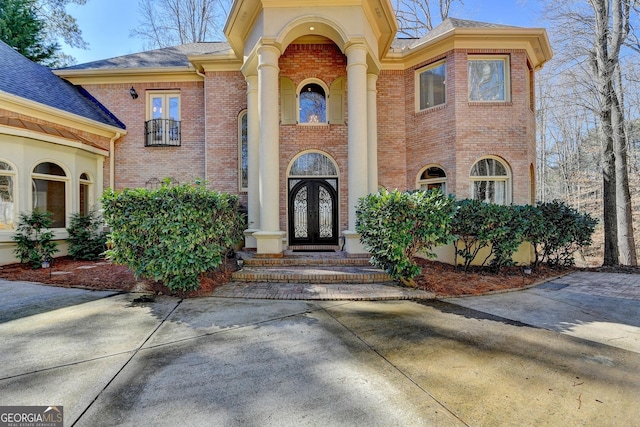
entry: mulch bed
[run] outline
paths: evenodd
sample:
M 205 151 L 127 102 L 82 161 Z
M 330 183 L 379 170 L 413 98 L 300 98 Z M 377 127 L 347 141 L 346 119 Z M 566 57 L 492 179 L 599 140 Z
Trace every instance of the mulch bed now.
M 162 284 L 148 280 L 136 279 L 134 275 L 127 267 L 113 264 L 106 260 L 90 261 L 77 261 L 67 257 L 56 258 L 50 269 L 33 269 L 29 265 L 15 264 L 0 267 L 0 279 L 16 280 L 43 283 L 63 287 L 76 287 L 97 290 L 112 290 L 129 292 L 136 290 L 187 297 L 209 296 L 216 287 L 228 282 L 232 273 L 236 268 L 235 260 L 227 259 L 224 268 L 201 275 L 201 289 L 191 292 L 171 292 Z M 467 295 L 479 295 L 489 292 L 522 288 L 555 277 L 563 275 L 576 269 L 552 269 L 544 265 L 527 275 L 521 267 L 504 268 L 497 274 L 485 268 L 472 267 L 466 273 L 461 269 L 444 263 L 422 259 L 416 259 L 422 268 L 423 274 L 415 279 L 419 288 L 434 292 L 441 297 Z M 639 273 L 637 268 L 623 268 L 624 272 Z M 621 272 L 620 268 L 614 269 L 608 268 L 612 272 Z M 602 268 L 590 270 L 608 271 Z

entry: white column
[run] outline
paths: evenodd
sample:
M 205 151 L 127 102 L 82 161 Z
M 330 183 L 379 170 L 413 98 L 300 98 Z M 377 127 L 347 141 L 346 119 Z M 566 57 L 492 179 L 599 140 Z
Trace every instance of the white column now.
M 350 253 L 365 253 L 359 241 L 359 236 L 356 231 L 356 208 L 359 198 L 368 194 L 367 142 L 367 62 L 367 50 L 364 44 L 353 44 L 346 49 L 347 63 L 348 121 L 348 230 L 344 231 L 345 241 L 345 250 Z
M 258 79 L 257 74 L 246 76 L 247 88 L 247 127 L 248 149 L 248 202 L 247 211 L 248 228 L 245 232 L 245 248 L 257 248 L 257 242 L 253 234 L 260 230 L 260 206 L 259 183 L 259 136 Z
M 376 87 L 378 76 L 371 73 L 367 75 L 367 121 L 368 125 L 367 129 L 368 149 L 367 155 L 368 177 L 368 193 L 376 193 L 378 190 L 378 166 L 377 143 L 377 87 Z
M 260 231 L 253 234 L 257 241 L 257 254 L 280 254 L 283 250 L 282 238 L 284 234 L 279 228 L 280 205 L 279 170 L 279 98 L 278 94 L 279 80 L 279 73 L 278 60 L 281 52 L 273 45 L 262 45 L 258 50 L 258 85 L 259 169 Z

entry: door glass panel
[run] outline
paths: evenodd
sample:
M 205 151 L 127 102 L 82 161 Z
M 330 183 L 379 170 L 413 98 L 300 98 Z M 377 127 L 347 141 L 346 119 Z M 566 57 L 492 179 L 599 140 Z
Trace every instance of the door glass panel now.
M 308 238 L 308 225 L 307 221 L 308 205 L 308 191 L 307 186 L 303 186 L 297 193 L 294 200 L 294 234 L 295 238 Z
M 319 238 L 329 238 L 333 237 L 333 200 L 328 190 L 324 187 L 320 185 L 319 190 Z
M 174 120 L 179 120 L 179 97 L 175 96 L 177 97 L 169 97 L 169 117 L 167 118 Z
M 163 101 L 162 103 L 163 98 L 161 97 L 152 97 L 152 119 L 161 119 L 163 114 Z

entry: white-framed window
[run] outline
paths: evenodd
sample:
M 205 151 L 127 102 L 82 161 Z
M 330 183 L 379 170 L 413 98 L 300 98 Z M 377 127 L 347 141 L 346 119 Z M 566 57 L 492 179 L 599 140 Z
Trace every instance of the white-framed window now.
M 417 90 L 416 99 L 416 110 L 420 111 L 444 104 L 446 103 L 446 65 L 445 61 L 441 61 L 420 69 L 416 71 L 416 86 Z
M 52 162 L 42 162 L 35 167 L 31 176 L 32 180 L 32 209 L 52 213 L 52 228 L 62 228 L 66 227 L 66 216 L 67 188 L 68 178 L 66 173 L 61 166 Z
M 239 189 L 244 192 L 248 191 L 248 173 L 249 175 L 248 166 L 248 115 L 245 109 L 238 117 L 238 157 Z
M 488 102 L 510 102 L 510 84 L 509 57 L 502 55 L 470 55 L 468 58 L 468 83 L 469 101 Z
M 145 123 L 145 146 L 152 147 L 181 146 L 181 102 L 180 93 L 175 91 L 147 91 L 147 120 Z
M 92 203 L 92 187 L 93 181 L 88 173 L 85 172 L 80 175 L 79 180 L 79 213 L 84 216 L 88 215 L 91 209 Z
M 479 159 L 473 166 L 470 175 L 470 196 L 472 199 L 500 205 L 506 205 L 511 203 L 511 176 L 509 168 L 506 163 L 497 157 L 491 156 Z
M 13 230 L 16 224 L 15 211 L 16 196 L 15 192 L 17 187 L 16 184 L 16 170 L 8 161 L 0 160 L 0 231 L 5 230 Z
M 307 79 L 299 86 L 298 97 L 298 124 L 327 124 L 327 95 L 329 91 L 325 84 L 321 81 L 317 79 Z
M 447 190 L 446 186 L 447 184 L 447 177 L 444 169 L 437 165 L 429 165 L 424 168 L 421 171 L 418 175 L 417 182 L 417 189 L 440 189 L 442 193 L 446 194 Z

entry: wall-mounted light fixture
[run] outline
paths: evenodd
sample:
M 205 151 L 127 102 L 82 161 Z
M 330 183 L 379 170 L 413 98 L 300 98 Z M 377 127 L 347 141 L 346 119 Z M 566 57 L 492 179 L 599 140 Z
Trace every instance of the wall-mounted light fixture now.
M 139 95 L 137 93 L 134 87 L 132 86 L 129 91 L 132 98 L 133 99 L 137 99 Z

